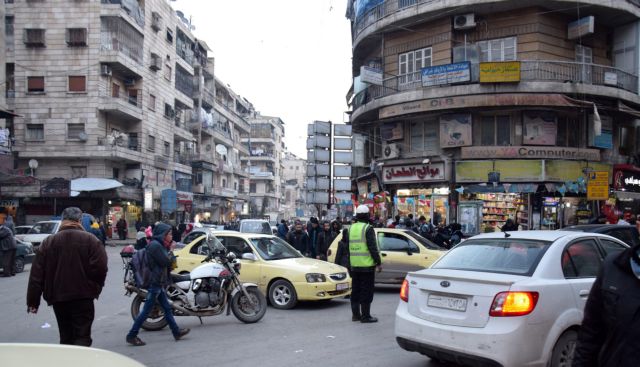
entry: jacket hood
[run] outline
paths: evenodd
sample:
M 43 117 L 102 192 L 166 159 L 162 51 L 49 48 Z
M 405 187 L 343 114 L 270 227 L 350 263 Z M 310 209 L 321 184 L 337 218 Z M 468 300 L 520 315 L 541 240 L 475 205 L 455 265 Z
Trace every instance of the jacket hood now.
M 90 231 L 91 229 L 91 224 L 92 220 L 91 216 L 86 213 L 83 213 L 82 215 L 81 222 L 82 226 L 85 230 L 86 231 Z
M 171 231 L 171 226 L 168 225 L 164 223 L 159 223 L 155 225 L 155 226 L 152 233 L 152 239 L 157 241 L 161 244 L 165 243 L 164 242 L 164 236 L 165 236 L 167 232 Z

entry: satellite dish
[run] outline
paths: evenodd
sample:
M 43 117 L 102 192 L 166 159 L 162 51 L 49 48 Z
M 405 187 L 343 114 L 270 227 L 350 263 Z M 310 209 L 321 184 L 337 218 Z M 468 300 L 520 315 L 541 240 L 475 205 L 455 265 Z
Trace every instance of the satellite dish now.
M 207 144 L 205 148 L 207 152 L 208 151 L 211 151 L 212 147 L 211 144 Z
M 227 150 L 226 146 L 222 145 L 223 144 L 220 144 L 216 145 L 216 152 L 220 154 L 221 155 L 227 155 Z
M 78 139 L 83 142 L 86 142 L 88 139 L 88 135 L 84 132 L 82 132 L 78 134 Z
M 38 161 L 34 159 L 30 159 L 28 163 L 29 167 L 32 169 L 37 169 L 39 164 L 38 165 Z

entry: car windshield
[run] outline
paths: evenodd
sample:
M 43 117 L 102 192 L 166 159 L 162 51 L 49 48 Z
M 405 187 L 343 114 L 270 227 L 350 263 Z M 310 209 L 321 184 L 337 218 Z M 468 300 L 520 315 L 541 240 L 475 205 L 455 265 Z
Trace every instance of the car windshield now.
M 268 234 L 273 234 L 270 225 L 265 221 L 248 221 L 241 223 L 240 232 L 245 233 Z
M 420 235 L 412 231 L 404 231 L 404 233 L 415 240 L 428 249 L 435 250 L 447 250 L 426 239 Z
M 300 253 L 283 240 L 277 237 L 261 237 L 257 238 L 251 238 L 250 240 L 256 250 L 264 260 L 276 260 L 303 257 Z
M 535 270 L 538 263 L 550 245 L 547 241 L 517 239 L 470 239 L 453 248 L 436 263 L 431 268 L 436 269 L 450 269 L 522 275 L 530 276 Z
M 33 226 L 28 232 L 28 234 L 51 234 L 55 231 L 56 223 L 54 222 L 46 222 L 44 223 L 38 223 Z

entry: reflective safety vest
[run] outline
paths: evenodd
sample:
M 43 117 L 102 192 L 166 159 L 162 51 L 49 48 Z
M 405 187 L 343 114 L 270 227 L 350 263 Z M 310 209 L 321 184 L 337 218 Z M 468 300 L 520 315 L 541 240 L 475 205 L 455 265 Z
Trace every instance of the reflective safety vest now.
M 365 223 L 357 222 L 349 227 L 349 247 L 350 265 L 353 267 L 371 267 L 375 265 L 374 259 L 368 249 L 366 241 L 366 231 L 370 226 Z

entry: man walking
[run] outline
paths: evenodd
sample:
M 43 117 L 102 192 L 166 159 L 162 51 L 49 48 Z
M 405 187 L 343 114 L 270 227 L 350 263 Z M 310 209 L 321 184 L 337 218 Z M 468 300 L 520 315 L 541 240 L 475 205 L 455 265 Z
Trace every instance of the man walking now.
M 371 315 L 370 310 L 373 297 L 375 279 L 375 271 L 381 272 L 382 268 L 382 263 L 376 240 L 376 236 L 373 227 L 369 225 L 369 208 L 365 205 L 359 205 L 356 210 L 356 221 L 348 230 L 348 241 L 347 245 L 351 269 L 352 283 L 351 305 L 352 311 L 352 321 L 360 321 L 363 323 L 374 323 L 379 320 Z
M 147 291 L 147 296 L 142 310 L 135 320 L 133 325 L 126 337 L 126 342 L 135 346 L 142 346 L 146 344 L 137 336 L 142 325 L 157 302 L 162 307 L 166 319 L 170 327 L 176 341 L 189 333 L 190 329 L 180 329 L 175 320 L 164 287 L 170 283 L 170 271 L 174 256 L 171 251 L 175 246 L 175 242 L 173 242 L 171 226 L 164 223 L 159 223 L 154 227 L 152 240 L 147 247 L 146 253 L 147 261 L 151 273 L 150 280 L 150 284 Z
M 329 248 L 335 238 L 335 236 L 332 231 L 330 226 L 330 222 L 325 220 L 323 224 L 322 230 L 318 236 L 316 256 L 316 259 L 321 259 L 319 260 L 327 261 L 327 256 Z
M 14 266 L 16 254 L 16 244 L 12 227 L 12 223 L 7 223 L 12 216 L 8 215 L 4 223 L 0 224 L 0 257 L 2 257 L 3 277 L 10 277 L 15 275 L 15 271 Z
M 107 255 L 101 242 L 93 235 L 85 231 L 81 225 L 82 211 L 76 207 L 68 207 L 62 213 L 62 221 L 59 232 L 46 238 L 39 247 L 31 268 L 27 293 L 28 313 L 37 313 L 41 295 L 47 303 L 52 306 L 58 323 L 61 344 L 88 346 L 92 345 L 91 329 L 94 318 L 94 299 L 98 298 L 103 288 L 107 272 Z
M 310 242 L 309 237 L 302 227 L 302 223 L 298 220 L 294 224 L 294 229 L 289 232 L 286 237 L 286 241 L 297 250 L 304 256 L 310 256 Z
M 117 231 L 119 238 L 119 240 L 125 240 L 126 238 L 127 223 L 123 216 L 117 221 L 116 226 Z

